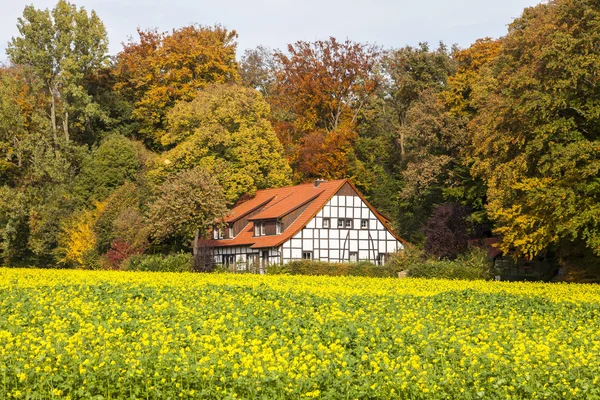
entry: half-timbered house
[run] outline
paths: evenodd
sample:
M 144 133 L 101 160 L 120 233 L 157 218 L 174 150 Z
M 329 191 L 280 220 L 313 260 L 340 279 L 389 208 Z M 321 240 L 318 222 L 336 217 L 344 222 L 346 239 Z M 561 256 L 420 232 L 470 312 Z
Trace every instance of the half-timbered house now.
M 280 264 L 299 259 L 312 259 L 333 262 L 356 262 L 364 260 L 383 265 L 390 254 L 403 249 L 403 241 L 390 229 L 390 221 L 369 204 L 350 181 L 344 179 L 331 181 L 318 180 L 313 183 L 287 187 L 259 190 L 254 197 L 235 206 L 225 220 L 222 228 L 214 228 L 212 240 L 207 243 L 214 249 L 215 262 L 245 270 L 249 266 L 261 268 L 269 264 Z

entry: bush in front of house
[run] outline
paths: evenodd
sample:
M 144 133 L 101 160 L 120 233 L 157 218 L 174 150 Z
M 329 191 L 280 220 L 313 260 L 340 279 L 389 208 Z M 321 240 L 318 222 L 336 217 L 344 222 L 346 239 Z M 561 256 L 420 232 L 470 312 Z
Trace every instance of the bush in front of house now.
M 130 257 L 123 262 L 123 269 L 129 271 L 142 271 L 165 272 L 193 272 L 193 257 L 190 253 L 179 253 L 170 255 L 156 254 L 134 255 Z
M 486 251 L 479 248 L 472 248 L 467 252 L 458 256 L 455 260 L 439 259 L 435 259 L 427 258 L 422 251 L 413 247 L 407 247 L 405 252 L 396 254 L 389 262 L 390 268 L 402 271 L 406 271 L 408 277 L 453 279 L 476 280 L 481 279 L 485 280 L 493 278 L 495 274 L 492 261 L 488 259 Z
M 390 266 L 386 265 L 382 266 L 378 266 L 372 263 L 365 261 L 354 263 L 333 263 L 315 260 L 296 260 L 283 265 L 275 265 L 267 267 L 267 274 L 312 275 L 343 276 L 387 277 L 393 277 L 397 276 L 397 271 Z

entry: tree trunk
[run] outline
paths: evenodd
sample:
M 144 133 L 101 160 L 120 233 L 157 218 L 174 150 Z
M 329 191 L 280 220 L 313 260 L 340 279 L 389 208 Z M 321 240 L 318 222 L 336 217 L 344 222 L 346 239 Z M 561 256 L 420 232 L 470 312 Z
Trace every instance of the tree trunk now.
M 57 134 L 56 113 L 55 96 L 55 92 L 52 87 L 48 87 L 51 95 L 51 118 L 53 133 L 54 143 L 58 142 L 57 141 Z
M 194 259 L 195 259 L 198 253 L 199 239 L 199 229 L 198 229 L 195 234 L 195 236 L 193 246 L 193 253 Z
M 404 158 L 405 156 L 405 136 L 404 131 L 402 128 L 400 131 L 400 141 L 401 153 L 401 157 Z
M 67 110 L 66 109 L 64 113 L 63 128 L 66 142 L 68 143 L 70 138 L 69 137 L 69 130 L 68 126 L 69 118 L 69 114 Z

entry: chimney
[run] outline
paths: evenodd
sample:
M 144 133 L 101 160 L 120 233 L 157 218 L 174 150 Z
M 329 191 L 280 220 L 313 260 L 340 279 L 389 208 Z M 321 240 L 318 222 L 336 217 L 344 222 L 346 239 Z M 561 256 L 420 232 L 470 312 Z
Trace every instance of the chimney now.
M 314 182 L 314 186 L 315 188 L 319 187 L 320 184 L 324 182 L 326 182 L 326 180 L 320 179 L 316 179 Z

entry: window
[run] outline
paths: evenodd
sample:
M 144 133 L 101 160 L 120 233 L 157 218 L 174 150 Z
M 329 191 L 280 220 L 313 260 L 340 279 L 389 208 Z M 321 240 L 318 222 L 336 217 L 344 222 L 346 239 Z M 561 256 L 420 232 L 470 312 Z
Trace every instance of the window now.
M 353 225 L 353 220 L 351 219 L 345 218 L 347 219 L 341 218 L 339 219 L 338 220 L 338 228 L 343 229 L 343 228 L 348 229 L 352 229 Z
M 349 262 L 357 262 L 358 260 L 358 256 L 356 252 L 350 252 L 349 255 Z
M 260 225 L 262 225 L 258 222 L 255 222 L 254 225 L 254 236 L 260 236 Z
M 384 253 L 379 253 L 377 259 L 377 261 L 378 265 L 382 266 L 385 265 L 386 259 L 386 254 Z
M 227 266 L 235 264 L 235 255 L 222 255 L 223 265 L 227 265 Z
M 369 227 L 369 223 L 368 219 L 362 219 L 361 222 L 361 229 L 368 229 Z
M 218 240 L 219 238 L 219 231 L 217 227 L 214 227 L 213 230 L 213 239 Z
M 309 260 L 313 258 L 312 256 L 312 252 L 308 251 L 306 251 L 302 253 L 302 257 L 303 259 L 307 259 Z
M 330 228 L 330 219 L 328 218 L 323 218 L 323 228 L 328 229 Z
M 228 236 L 229 238 L 233 238 L 234 236 L 233 232 L 233 228 L 231 225 L 228 229 L 228 233 L 229 231 Z
M 282 223 L 278 221 L 276 224 L 276 234 L 281 234 L 282 232 Z
M 265 235 L 266 233 L 266 231 L 265 222 L 263 222 L 259 225 L 261 226 L 260 231 L 261 235 Z

